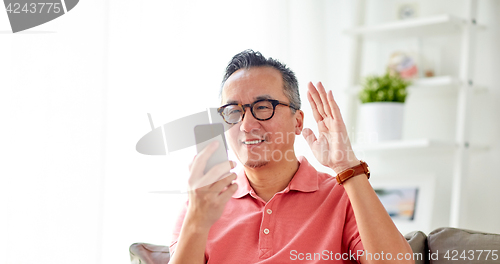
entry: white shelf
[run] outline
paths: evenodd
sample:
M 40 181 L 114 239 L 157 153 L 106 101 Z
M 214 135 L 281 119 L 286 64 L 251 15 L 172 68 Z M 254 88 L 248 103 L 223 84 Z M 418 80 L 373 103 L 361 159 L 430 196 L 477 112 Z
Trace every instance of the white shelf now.
M 437 35 L 459 33 L 467 21 L 464 19 L 447 14 L 444 14 L 436 16 L 403 20 L 382 24 L 357 27 L 346 30 L 344 33 L 351 35 L 356 35 L 369 38 L 382 40 L 388 38 L 399 38 L 421 36 Z
M 414 80 L 410 86 L 408 86 L 408 93 L 417 90 L 424 90 L 445 91 L 457 91 L 462 83 L 459 79 L 453 76 L 438 76 L 434 77 L 421 78 Z M 347 94 L 357 96 L 361 89 L 360 85 L 345 90 Z M 474 93 L 479 93 L 489 91 L 485 86 L 473 86 Z
M 457 78 L 452 76 L 437 76 L 435 77 L 423 78 L 415 80 L 412 83 L 408 88 L 410 92 L 416 90 L 430 89 L 438 91 L 457 91 L 463 83 Z M 472 88 L 474 93 L 480 93 L 488 91 L 486 87 L 481 85 L 477 86 L 475 84 Z
M 414 139 L 410 140 L 400 140 L 386 141 L 378 143 L 370 144 L 353 144 L 353 152 L 371 152 L 405 150 L 438 150 L 436 149 L 445 150 L 456 150 L 457 146 L 455 142 L 426 139 Z M 486 151 L 490 148 L 486 145 L 474 144 L 470 146 L 470 150 L 479 151 Z
M 424 91 L 441 92 L 452 93 L 458 91 L 461 84 L 461 82 L 458 78 L 451 76 L 438 76 L 434 77 L 431 77 L 418 79 L 414 80 L 408 88 L 408 93 L 411 93 L 415 91 Z
M 452 76 L 438 76 L 434 77 L 422 78 L 412 81 L 411 87 L 425 87 L 425 88 L 448 86 L 457 86 L 461 84 L 460 80 L 459 79 Z
M 398 150 L 408 150 L 436 148 L 451 150 L 455 150 L 455 143 L 451 142 L 440 141 L 427 139 L 418 139 L 414 140 L 401 140 L 387 141 L 379 143 L 369 144 L 354 144 L 352 149 L 356 152 L 366 151 L 368 152 L 375 151 Z
M 412 81 L 412 85 L 407 88 L 411 89 L 419 89 L 447 87 L 457 87 L 462 83 L 458 79 L 452 76 L 438 76 L 434 77 L 422 78 Z M 358 85 L 350 89 L 346 89 L 346 92 L 349 94 L 357 95 L 361 89 L 361 86 Z

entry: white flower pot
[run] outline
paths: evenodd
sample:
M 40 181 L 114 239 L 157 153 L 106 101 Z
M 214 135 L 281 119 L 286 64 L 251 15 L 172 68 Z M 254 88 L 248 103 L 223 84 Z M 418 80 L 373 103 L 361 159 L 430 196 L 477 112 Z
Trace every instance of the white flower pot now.
M 365 144 L 371 144 L 391 140 L 400 140 L 402 136 L 404 108 L 404 103 L 390 102 L 375 102 L 373 103 L 366 103 L 361 105 L 358 120 L 358 143 Z

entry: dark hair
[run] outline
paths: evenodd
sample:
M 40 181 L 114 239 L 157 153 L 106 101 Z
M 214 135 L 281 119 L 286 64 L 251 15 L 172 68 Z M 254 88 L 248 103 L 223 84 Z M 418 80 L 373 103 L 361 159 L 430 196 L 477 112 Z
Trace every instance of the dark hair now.
M 266 66 L 276 69 L 281 73 L 284 85 L 283 90 L 285 95 L 288 99 L 292 107 L 292 111 L 295 112 L 295 109 L 300 109 L 301 103 L 298 87 L 298 82 L 293 71 L 289 69 L 286 65 L 273 58 L 265 58 L 260 52 L 256 52 L 250 49 L 247 49 L 235 55 L 227 65 L 221 87 L 220 94 L 222 97 L 222 90 L 225 83 L 230 76 L 239 69 L 249 69 L 252 67 L 262 67 Z

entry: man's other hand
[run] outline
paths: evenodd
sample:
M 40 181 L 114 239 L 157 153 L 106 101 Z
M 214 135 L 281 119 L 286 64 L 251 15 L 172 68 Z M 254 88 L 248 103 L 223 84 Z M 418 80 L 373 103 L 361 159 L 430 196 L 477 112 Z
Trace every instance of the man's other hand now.
M 198 228 L 205 228 L 209 229 L 221 216 L 226 204 L 237 189 L 237 184 L 232 182 L 236 179 L 236 174 L 228 171 L 236 166 L 236 162 L 232 161 L 227 161 L 216 165 L 205 174 L 203 172 L 208 160 L 218 147 L 218 142 L 213 142 L 200 152 L 195 158 L 190 166 L 189 191 L 188 196 L 189 202 L 186 217 L 195 222 Z

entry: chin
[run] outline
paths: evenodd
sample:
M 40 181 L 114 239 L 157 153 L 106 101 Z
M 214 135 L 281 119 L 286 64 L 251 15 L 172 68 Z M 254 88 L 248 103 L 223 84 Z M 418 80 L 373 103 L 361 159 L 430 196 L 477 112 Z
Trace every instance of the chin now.
M 245 167 L 254 168 L 260 168 L 265 166 L 269 164 L 270 161 L 263 155 L 252 153 L 245 153 L 243 154 L 245 155 L 239 156 L 244 158 L 239 160 Z
M 266 166 L 269 162 L 270 161 L 247 161 L 244 165 L 244 166 L 249 167 L 254 169 L 259 168 Z

